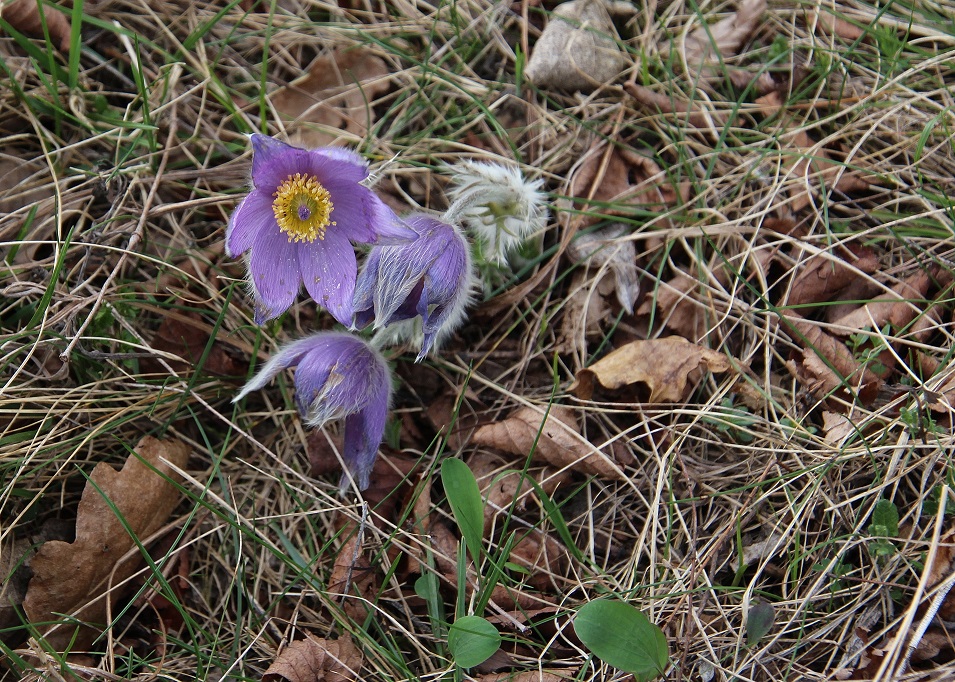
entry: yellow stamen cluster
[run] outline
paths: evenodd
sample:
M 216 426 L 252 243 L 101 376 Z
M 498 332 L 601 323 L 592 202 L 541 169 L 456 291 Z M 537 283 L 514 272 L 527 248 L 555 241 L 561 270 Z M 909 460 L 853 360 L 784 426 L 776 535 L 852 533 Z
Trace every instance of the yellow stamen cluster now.
M 273 195 L 274 199 L 272 206 L 276 220 L 281 230 L 287 234 L 290 242 L 313 242 L 316 238 L 322 240 L 329 225 L 336 225 L 329 219 L 334 208 L 329 193 L 315 177 L 295 173 L 280 184 Z

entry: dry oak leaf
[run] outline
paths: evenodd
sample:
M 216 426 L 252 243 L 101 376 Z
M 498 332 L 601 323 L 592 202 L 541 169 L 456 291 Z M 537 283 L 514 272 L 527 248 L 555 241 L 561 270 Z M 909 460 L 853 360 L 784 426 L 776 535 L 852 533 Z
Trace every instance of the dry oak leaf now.
M 318 57 L 309 65 L 304 75 L 270 95 L 270 100 L 283 119 L 290 121 L 288 128 L 290 141 L 294 144 L 310 148 L 328 145 L 340 137 L 343 131 L 357 137 L 363 137 L 374 122 L 372 102 L 391 88 L 387 63 L 366 49 L 353 48 L 346 50 L 340 49 Z
M 94 625 L 104 624 L 107 613 L 107 594 L 114 602 L 122 596 L 120 587 L 142 562 L 136 543 L 145 541 L 164 525 L 181 497 L 175 483 L 182 479 L 174 470 L 185 468 L 191 450 L 178 440 L 162 441 L 147 435 L 138 444 L 119 472 L 104 462 L 95 466 L 82 494 L 77 511 L 75 542 L 52 541 L 44 543 L 32 561 L 33 576 L 23 606 L 28 617 L 44 634 L 45 641 L 57 651 L 71 645 L 74 650 L 85 649 L 99 633 L 94 627 L 82 627 L 77 633 L 77 626 L 57 622 L 61 613 Z M 45 622 L 55 622 L 54 626 L 39 626 Z
M 474 434 L 471 442 L 501 450 L 520 457 L 525 457 L 533 450 L 535 441 L 534 460 L 542 460 L 561 469 L 565 468 L 601 478 L 618 480 L 623 478 L 623 474 L 610 458 L 600 453 L 581 437 L 574 412 L 571 408 L 556 405 L 551 407 L 545 421 L 545 412 L 544 408 L 523 407 L 518 409 L 502 421 L 482 426 Z
M 616 389 L 639 382 L 647 385 L 650 390 L 649 403 L 680 403 L 686 398 L 690 381 L 704 368 L 714 373 L 723 373 L 733 368 L 733 363 L 727 355 L 692 343 L 681 337 L 670 336 L 651 340 L 637 340 L 613 351 L 590 367 L 579 371 L 571 388 L 580 399 L 588 400 L 593 394 L 595 380 L 606 389 Z
M 344 634 L 336 640 L 318 638 L 307 634 L 305 639 L 294 641 L 285 648 L 263 675 L 262 682 L 278 682 L 283 679 L 289 682 L 340 682 L 358 679 L 364 656 L 348 635 Z
M 627 66 L 629 61 L 619 44 L 620 40 L 603 0 L 573 0 L 559 5 L 553 11 L 550 19 L 533 49 L 524 73 L 529 81 L 542 88 L 555 88 L 568 91 L 579 90 L 589 91 L 613 81 Z
M 41 5 L 35 0 L 15 0 L 7 5 L 0 5 L 0 17 L 7 22 L 15 29 L 25 34 L 38 38 L 44 38 L 43 22 L 45 22 L 52 42 L 64 53 L 68 53 L 70 46 L 71 24 L 66 14 L 51 7 L 43 7 L 43 21 L 40 17 L 38 9 Z

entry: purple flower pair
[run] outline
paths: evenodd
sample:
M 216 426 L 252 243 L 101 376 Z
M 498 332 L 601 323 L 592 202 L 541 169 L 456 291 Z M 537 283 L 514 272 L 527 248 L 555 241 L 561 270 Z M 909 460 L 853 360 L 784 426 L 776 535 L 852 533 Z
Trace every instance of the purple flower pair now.
M 414 334 L 406 327 L 420 317 L 421 350 L 419 361 L 463 320 L 473 280 L 469 247 L 459 228 L 424 215 L 412 215 L 401 221 L 372 191 L 360 183 L 368 177 L 368 164 L 355 153 L 337 148 L 298 149 L 261 134 L 253 134 L 252 190 L 230 217 L 226 233 L 226 252 L 233 257 L 246 254 L 257 325 L 276 317 L 291 306 L 303 285 L 311 297 L 348 328 L 364 327 L 373 322 L 376 329 L 399 323 L 396 339 Z M 314 334 L 282 348 L 241 391 L 236 400 L 265 385 L 280 371 L 297 364 L 295 377 L 297 405 L 309 424 L 317 427 L 333 419 L 345 418 L 344 460 L 362 490 L 366 487 L 385 430 L 391 383 L 389 370 L 380 353 L 362 339 L 339 331 Z M 360 276 L 352 242 L 375 245 Z
M 370 244 L 415 239 L 417 234 L 404 225 L 372 191 L 360 183 L 368 177 L 368 163 L 354 152 L 337 148 L 299 149 L 262 134 L 252 134 L 252 190 L 230 217 L 226 233 L 226 253 L 233 258 L 248 252 L 248 265 L 257 325 L 274 318 L 291 306 L 303 285 L 313 299 L 328 310 L 341 324 L 352 326 L 353 297 L 357 274 L 357 261 L 351 242 Z

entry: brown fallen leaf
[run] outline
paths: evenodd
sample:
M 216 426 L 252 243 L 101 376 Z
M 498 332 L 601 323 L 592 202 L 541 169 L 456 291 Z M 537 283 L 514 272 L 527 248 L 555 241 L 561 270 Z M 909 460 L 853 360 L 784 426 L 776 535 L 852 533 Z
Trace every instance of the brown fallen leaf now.
M 637 316 L 649 316 L 656 306 L 655 324 L 662 324 L 685 339 L 701 339 L 706 330 L 706 307 L 699 299 L 704 296 L 703 285 L 697 278 L 680 272 L 666 282 L 659 282 L 656 291 L 649 294 L 637 311 Z M 713 272 L 718 275 L 724 271 L 720 269 Z
M 40 4 L 35 0 L 15 0 L 2 7 L 2 18 L 18 31 L 37 38 L 44 38 L 44 21 L 52 41 L 63 53 L 68 53 L 70 46 L 71 24 L 66 14 L 51 7 L 43 6 L 43 21 L 39 14 Z
M 315 637 L 307 633 L 305 639 L 293 641 L 278 656 L 262 677 L 263 682 L 278 682 L 283 679 L 289 682 L 342 682 L 358 679 L 363 662 L 363 655 L 353 642 L 350 636 L 345 634 L 334 640 Z
M 928 291 L 935 279 L 935 272 L 920 270 L 892 287 L 892 292 L 883 294 L 833 322 L 837 334 L 845 336 L 864 330 L 881 329 L 888 323 L 893 331 L 903 329 L 921 312 L 927 303 L 926 298 Z
M 363 536 L 359 531 L 356 524 L 348 524 L 342 529 L 348 538 L 336 557 L 333 569 L 328 581 L 327 592 L 341 603 L 345 613 L 356 622 L 361 622 L 367 617 L 370 607 L 380 586 L 380 576 L 372 565 L 362 547 Z
M 181 497 L 174 483 L 181 479 L 172 467 L 185 468 L 191 451 L 186 445 L 176 440 L 161 441 L 147 435 L 138 444 L 119 472 L 104 462 L 96 465 L 82 494 L 77 511 L 75 542 L 50 541 L 42 545 L 31 563 L 33 574 L 23 606 L 28 617 L 44 635 L 44 641 L 59 652 L 70 646 L 74 651 L 86 648 L 98 634 L 108 612 L 107 596 L 115 604 L 128 586 L 118 587 L 138 569 L 142 559 L 135 542 L 145 542 L 164 524 Z M 58 613 L 71 617 L 70 623 L 61 622 Z M 90 625 L 85 627 L 72 624 L 72 618 Z
M 521 407 L 502 421 L 482 426 L 474 434 L 472 442 L 501 450 L 524 458 L 533 450 L 535 441 L 534 460 L 542 460 L 556 467 L 612 480 L 623 478 L 623 474 L 610 458 L 598 452 L 579 436 L 579 430 L 574 411 L 569 407 L 553 405 L 546 417 L 544 408 Z
M 801 359 L 787 361 L 786 368 L 818 398 L 823 398 L 840 389 L 846 389 L 857 394 L 863 402 L 868 404 L 876 397 L 881 380 L 876 374 L 858 362 L 846 345 L 814 324 L 793 313 L 787 313 L 782 320 L 795 341 L 804 348 Z
M 834 301 L 840 292 L 859 279 L 859 272 L 870 274 L 875 273 L 879 266 L 878 256 L 870 249 L 864 248 L 855 253 L 846 251 L 838 254 L 826 252 L 813 255 L 796 266 L 793 283 L 784 304 L 791 307 L 810 305 L 809 304 Z
M 538 590 L 562 592 L 564 586 L 557 584 L 566 582 L 567 569 L 570 564 L 570 557 L 566 548 L 551 535 L 536 530 L 519 537 L 510 554 L 509 561 L 527 570 L 528 574 L 524 582 Z
M 555 347 L 558 353 L 567 354 L 578 353 L 582 356 L 586 355 L 587 343 L 589 339 L 602 337 L 604 325 L 613 320 L 611 309 L 606 299 L 613 294 L 613 283 L 607 278 L 594 282 L 587 272 L 576 271 L 571 279 L 569 291 L 561 308 L 561 321 Z
M 358 138 L 364 137 L 375 120 L 372 105 L 375 99 L 390 90 L 389 69 L 385 62 L 366 48 L 353 48 L 345 50 L 340 49 L 318 57 L 310 64 L 303 76 L 270 95 L 271 103 L 288 124 L 289 139 L 294 144 L 309 148 L 329 145 L 346 133 Z
M 857 428 L 845 415 L 827 410 L 822 412 L 823 420 L 824 441 L 835 446 L 841 446 L 848 437 L 858 432 Z
M 555 469 L 551 467 L 534 467 L 525 472 L 514 470 L 501 455 L 479 449 L 467 457 L 466 462 L 477 480 L 480 492 L 487 502 L 484 506 L 485 524 L 485 532 L 489 531 L 498 516 L 507 516 L 512 510 L 522 514 L 527 508 L 529 499 L 536 499 L 535 490 L 530 481 L 536 482 L 545 493 L 552 495 L 560 485 L 570 480 L 570 471 Z
M 742 0 L 737 11 L 731 15 L 715 23 L 698 28 L 687 36 L 682 50 L 687 66 L 691 72 L 696 73 L 704 63 L 735 56 L 744 42 L 753 32 L 766 9 L 766 0 Z M 680 47 L 671 44 L 670 50 L 665 47 L 661 51 L 665 54 Z
M 207 373 L 220 376 L 243 376 L 247 371 L 248 359 L 233 346 L 214 339 L 209 347 L 214 327 L 203 319 L 197 311 L 181 310 L 164 316 L 150 344 L 155 350 L 178 355 L 184 361 L 165 360 L 175 372 L 185 373 L 193 370 L 203 358 L 202 370 Z M 163 373 L 167 371 L 164 365 L 152 358 L 148 358 L 142 363 L 145 372 Z
M 571 180 L 569 191 L 570 195 L 585 200 L 578 203 L 597 202 L 612 206 L 599 208 L 600 215 L 583 215 L 581 228 L 595 224 L 608 215 L 629 216 L 632 212 L 627 206 L 639 206 L 643 208 L 658 209 L 688 201 L 689 187 L 685 183 L 676 188 L 671 185 L 666 173 L 655 160 L 632 149 L 616 146 L 609 149 L 606 143 L 600 142 L 591 148 Z
M 818 14 L 818 26 L 828 33 L 838 36 L 849 42 L 854 42 L 863 38 L 866 34 L 864 30 L 857 25 L 823 10 L 820 8 Z
M 575 678 L 571 675 L 569 675 L 543 670 L 540 671 L 535 670 L 531 671 L 496 673 L 481 676 L 477 678 L 478 682 L 566 682 Z
M 568 246 L 567 254 L 576 263 L 586 264 L 589 268 L 604 269 L 613 274 L 617 299 L 623 309 L 632 315 L 634 304 L 639 296 L 640 286 L 636 264 L 636 253 L 634 242 L 625 238 L 631 230 L 626 226 L 618 223 L 602 229 L 581 234 Z
M 559 5 L 553 10 L 549 21 L 533 48 L 524 73 L 528 80 L 540 88 L 553 88 L 570 91 L 577 90 L 590 91 L 612 82 L 627 66 L 629 61 L 621 48 L 619 37 L 603 0 L 573 0 Z
M 714 373 L 722 373 L 733 369 L 733 363 L 725 354 L 702 347 L 677 336 L 670 336 L 651 340 L 637 340 L 613 351 L 590 367 L 579 371 L 571 388 L 580 399 L 589 400 L 593 394 L 595 381 L 606 389 L 617 389 L 630 384 L 643 383 L 650 388 L 649 403 L 681 403 L 690 391 L 691 380 L 699 376 L 699 371 L 705 369 Z

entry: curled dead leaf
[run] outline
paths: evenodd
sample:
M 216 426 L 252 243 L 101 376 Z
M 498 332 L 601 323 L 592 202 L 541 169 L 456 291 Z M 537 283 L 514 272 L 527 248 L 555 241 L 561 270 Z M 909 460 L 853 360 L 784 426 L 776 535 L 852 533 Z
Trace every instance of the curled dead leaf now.
M 650 388 L 649 403 L 679 403 L 687 397 L 691 380 L 699 376 L 699 371 L 705 369 L 714 373 L 723 373 L 733 368 L 733 363 L 727 355 L 692 343 L 681 337 L 670 336 L 656 339 L 634 341 L 613 351 L 590 367 L 579 371 L 571 388 L 580 399 L 588 400 L 593 394 L 595 381 L 606 389 L 617 389 L 630 384 L 643 383 Z
M 561 309 L 561 323 L 556 345 L 557 353 L 571 353 L 580 352 L 583 356 L 589 338 L 602 336 L 602 327 L 608 320 L 612 320 L 610 307 L 606 301 L 613 291 L 613 285 L 609 279 L 602 279 L 596 282 L 586 272 L 578 271 L 572 275 L 568 294 Z
M 474 443 L 495 448 L 524 458 L 533 451 L 535 460 L 542 460 L 556 467 L 608 479 L 622 479 L 624 474 L 613 464 L 610 458 L 597 451 L 581 437 L 574 412 L 571 408 L 554 405 L 545 417 L 545 408 L 521 407 L 502 421 L 482 426 L 475 433 L 472 439 Z
M 2 18 L 18 31 L 37 38 L 44 38 L 44 22 L 54 44 L 64 53 L 68 53 L 70 48 L 71 24 L 66 14 L 52 7 L 42 5 L 35 0 L 16 0 L 2 6 Z M 43 7 L 43 19 L 39 14 L 39 7 Z
M 553 10 L 549 21 L 533 49 L 525 71 L 528 80 L 541 88 L 555 88 L 568 91 L 579 90 L 589 91 L 613 81 L 628 66 L 628 60 L 620 45 L 620 40 L 603 0 L 573 0 L 559 5 Z
M 349 635 L 345 634 L 335 640 L 320 638 L 309 635 L 304 639 L 294 641 L 287 646 L 262 676 L 263 682 L 278 682 L 283 679 L 289 682 L 342 682 L 359 679 L 359 675 L 363 661 L 363 655 L 353 642 Z
M 108 609 L 107 598 L 116 602 L 125 590 L 119 587 L 139 566 L 142 559 L 135 543 L 147 541 L 165 522 L 181 497 L 175 483 L 181 479 L 174 469 L 186 467 L 190 449 L 180 441 L 170 440 L 163 441 L 147 436 L 138 443 L 120 471 L 102 462 L 93 469 L 78 506 L 75 542 L 52 541 L 44 543 L 32 561 L 33 574 L 23 606 L 28 618 L 44 633 L 45 641 L 56 650 L 86 648 L 98 634 L 96 626 L 104 623 Z M 62 622 L 57 614 L 72 616 L 68 622 Z M 79 627 L 74 622 L 88 623 L 92 627 Z
M 606 268 L 613 274 L 617 299 L 623 309 L 632 315 L 634 305 L 640 293 L 640 286 L 636 264 L 636 252 L 633 241 L 623 238 L 630 232 L 624 224 L 615 224 L 600 230 L 581 234 L 568 246 L 567 254 L 575 263 L 586 263 L 589 267 Z

